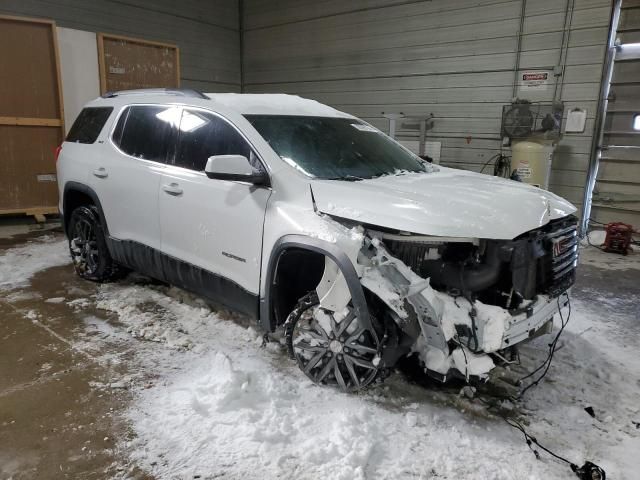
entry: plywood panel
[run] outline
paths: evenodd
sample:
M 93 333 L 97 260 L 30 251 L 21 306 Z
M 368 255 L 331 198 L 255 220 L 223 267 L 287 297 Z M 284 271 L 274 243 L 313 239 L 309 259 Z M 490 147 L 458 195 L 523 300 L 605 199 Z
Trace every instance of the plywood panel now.
M 0 125 L 0 184 L 0 214 L 7 210 L 24 211 L 31 208 L 40 207 L 55 207 L 57 203 L 56 169 L 53 151 L 55 147 L 61 143 L 62 135 L 61 128 Z
M 64 116 L 56 35 L 54 22 L 43 20 L 8 17 L 0 17 L 0 179 L 0 213 L 16 213 L 34 209 L 50 212 L 57 206 L 57 190 L 53 150 L 61 143 L 64 130 Z
M 99 33 L 98 38 L 98 57 L 100 69 L 100 84 L 101 92 L 125 90 L 141 88 L 176 88 L 180 86 L 180 63 L 178 46 L 128 37 L 110 35 Z
M 57 80 L 56 59 L 52 37 L 51 23 L 17 21 L 13 19 L 0 17 L 0 116 L 51 118 L 59 118 L 60 106 L 57 91 Z

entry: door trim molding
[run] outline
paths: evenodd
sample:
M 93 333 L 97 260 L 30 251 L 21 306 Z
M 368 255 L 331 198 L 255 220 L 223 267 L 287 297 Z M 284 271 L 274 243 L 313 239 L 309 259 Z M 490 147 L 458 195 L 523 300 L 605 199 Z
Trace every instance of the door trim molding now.
M 238 312 L 242 313 L 256 320 L 259 318 L 259 295 L 249 291 L 232 280 L 164 253 L 156 249 L 132 240 L 119 240 L 108 236 L 107 241 L 109 249 L 115 261 L 133 270 L 184 289 Z

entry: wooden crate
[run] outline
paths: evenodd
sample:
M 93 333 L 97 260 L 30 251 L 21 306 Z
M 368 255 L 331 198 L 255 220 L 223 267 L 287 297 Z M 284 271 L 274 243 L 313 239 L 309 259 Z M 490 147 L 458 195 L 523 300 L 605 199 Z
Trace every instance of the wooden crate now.
M 142 88 L 178 88 L 180 84 L 180 65 L 179 48 L 174 45 L 128 37 L 98 33 L 98 56 L 100 75 L 100 88 L 102 94 L 111 91 L 127 90 Z
M 58 198 L 54 150 L 62 142 L 64 134 L 64 117 L 56 29 L 54 21 L 18 17 L 0 16 L 0 214 L 27 214 L 42 219 L 42 215 L 57 212 Z

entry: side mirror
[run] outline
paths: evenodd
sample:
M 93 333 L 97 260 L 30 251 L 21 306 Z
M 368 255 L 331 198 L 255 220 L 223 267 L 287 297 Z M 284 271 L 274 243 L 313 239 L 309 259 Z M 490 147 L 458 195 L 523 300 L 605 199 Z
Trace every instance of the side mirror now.
M 245 156 L 241 155 L 216 155 L 208 158 L 204 171 L 208 178 L 221 180 L 236 181 L 251 183 L 255 185 L 265 186 L 269 186 L 269 179 L 266 172 L 260 172 L 255 170 Z

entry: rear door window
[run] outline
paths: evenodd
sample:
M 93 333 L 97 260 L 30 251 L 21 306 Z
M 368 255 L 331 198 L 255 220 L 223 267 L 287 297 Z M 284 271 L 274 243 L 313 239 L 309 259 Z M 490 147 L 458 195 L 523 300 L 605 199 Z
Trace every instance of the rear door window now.
M 87 107 L 82 110 L 73 124 L 67 136 L 66 141 L 76 143 L 91 144 L 95 142 L 103 128 L 107 120 L 113 111 L 113 107 Z
M 197 171 L 203 171 L 210 156 L 219 155 L 242 155 L 250 160 L 255 169 L 262 170 L 262 166 L 248 143 L 236 129 L 223 119 L 211 113 L 196 110 L 184 109 L 180 123 L 175 159 L 175 165 Z
M 159 162 L 163 162 L 167 160 L 170 148 L 174 141 L 180 115 L 180 107 L 172 106 L 152 105 L 154 106 L 130 106 L 122 113 L 116 127 L 112 138 L 114 142 L 124 153 L 137 158 Z

